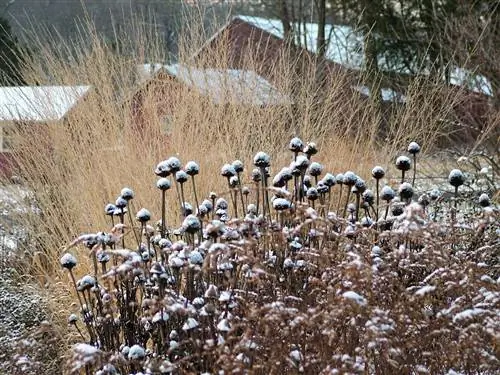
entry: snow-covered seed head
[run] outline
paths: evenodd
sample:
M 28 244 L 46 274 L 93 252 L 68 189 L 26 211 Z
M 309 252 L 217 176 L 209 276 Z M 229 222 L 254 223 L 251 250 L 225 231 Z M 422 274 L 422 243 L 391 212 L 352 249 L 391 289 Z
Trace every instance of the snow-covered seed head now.
M 374 194 L 371 190 L 367 189 L 362 194 L 363 201 L 370 205 L 373 204 L 374 200 Z
M 340 173 L 336 175 L 336 182 L 341 185 L 344 183 L 344 174 Z
M 309 174 L 314 177 L 317 176 L 321 175 L 322 171 L 323 171 L 323 167 L 320 163 L 316 162 L 312 162 L 309 167 Z
M 73 269 L 77 264 L 77 260 L 76 257 L 69 253 L 65 253 L 60 259 L 60 262 L 63 268 L 65 268 L 69 270 Z
M 223 198 L 218 198 L 215 205 L 215 209 L 217 210 L 221 209 L 226 210 L 228 209 L 228 201 Z
M 323 180 L 319 180 L 317 185 L 316 187 L 318 191 L 320 194 L 324 194 L 328 192 L 329 188 L 324 182 Z
M 401 198 L 407 200 L 412 198 L 413 194 L 414 194 L 412 185 L 406 182 L 403 182 L 399 187 L 398 191 Z
M 254 160 L 253 161 L 255 166 L 259 168 L 264 168 L 269 167 L 270 163 L 270 159 L 269 155 L 264 152 L 260 151 L 254 156 Z
M 458 169 L 453 169 L 450 173 L 448 178 L 448 182 L 453 186 L 458 188 L 459 186 L 463 185 L 465 181 L 465 177 L 463 173 Z
M 121 196 L 116 199 L 115 206 L 120 209 L 125 208 L 127 205 L 127 200 Z
M 213 210 L 213 205 L 211 201 L 207 199 L 206 199 L 200 204 L 206 207 L 209 213 L 210 212 Z
M 283 167 L 280 172 L 280 173 L 282 177 L 285 181 L 289 181 L 293 178 L 292 171 L 289 167 Z
M 188 179 L 188 174 L 182 170 L 180 170 L 175 173 L 175 178 L 177 182 L 181 184 L 185 183 Z
M 201 217 L 205 217 L 209 212 L 208 208 L 205 205 L 201 204 L 200 206 L 199 204 L 197 211 L 197 215 Z
M 275 175 L 272 181 L 272 185 L 275 187 L 283 187 L 286 185 L 286 181 L 283 177 L 281 173 L 277 173 L 279 174 Z
M 109 262 L 110 258 L 109 254 L 108 254 L 104 251 L 101 250 L 96 253 L 96 257 L 97 261 L 103 264 Z
M 247 214 L 256 214 L 257 212 L 257 208 L 255 204 L 252 203 L 247 206 L 247 211 L 246 209 Z
M 182 225 L 182 229 L 186 232 L 192 234 L 196 233 L 197 232 L 201 229 L 201 223 L 199 219 L 196 216 L 192 215 L 188 215 L 184 220 Z
M 254 181 L 256 183 L 260 182 L 262 178 L 261 174 L 259 169 L 256 168 L 252 170 L 252 174 L 251 175 L 252 181 Z
M 181 168 L 181 163 L 179 159 L 175 157 L 171 157 L 166 160 L 166 161 L 171 173 L 174 173 L 180 170 Z
M 351 171 L 347 171 L 343 176 L 343 184 L 349 186 L 353 186 L 355 185 L 357 180 L 358 180 L 358 176 L 354 173 Z
M 384 186 L 381 191 L 381 199 L 385 201 L 390 201 L 395 198 L 395 193 L 393 189 L 389 186 Z
M 76 323 L 78 320 L 78 316 L 75 314 L 70 314 L 67 320 L 68 322 L 68 324 L 76 324 Z
M 415 142 L 411 142 L 408 146 L 407 150 L 410 154 L 414 155 L 420 152 L 421 148 L 419 144 Z
M 151 219 L 151 214 L 148 209 L 142 208 L 137 212 L 136 217 L 136 218 L 139 222 L 144 223 L 145 223 Z
M 170 180 L 167 178 L 161 178 L 157 181 L 156 185 L 159 190 L 164 191 L 169 190 L 171 186 Z
M 116 210 L 116 206 L 114 204 L 110 203 L 108 203 L 105 207 L 105 214 L 111 216 L 113 215 L 115 210 Z
M 430 199 L 429 195 L 424 193 L 425 194 L 420 195 L 418 199 L 418 203 L 423 207 L 427 207 L 430 203 Z
M 197 163 L 193 161 L 189 161 L 185 166 L 184 171 L 190 176 L 194 176 L 199 174 L 199 171 L 200 169 Z
M 354 185 L 354 187 L 356 187 L 358 193 L 361 194 L 366 190 L 366 184 L 364 180 L 358 177 Z
M 145 349 L 141 346 L 136 344 L 136 345 L 131 346 L 128 352 L 128 359 L 134 361 L 143 359 L 146 355 Z
M 406 156 L 402 155 L 397 158 L 395 164 L 397 169 L 403 171 L 408 171 L 411 167 L 411 160 Z
M 156 168 L 154 171 L 155 174 L 160 177 L 168 177 L 171 173 L 170 167 L 167 160 L 164 160 L 157 164 Z
M 440 193 L 439 189 L 434 188 L 429 193 L 429 197 L 432 199 L 430 200 L 436 201 L 441 195 L 441 191 Z
M 298 155 L 300 156 L 297 156 L 295 163 L 294 162 L 296 168 L 302 172 L 305 172 L 309 166 L 310 164 L 309 158 L 308 160 L 307 157 L 303 155 Z
M 329 173 L 326 173 L 324 177 L 322 179 L 323 182 L 326 186 L 331 187 L 335 185 L 336 183 L 336 178 L 333 174 Z
M 239 180 L 237 176 L 233 176 L 229 178 L 229 183 L 228 183 L 231 188 L 236 188 L 238 186 L 239 182 Z
M 289 209 L 291 207 L 291 203 L 287 200 L 283 198 L 277 198 L 273 200 L 272 205 L 273 203 L 273 208 L 277 211 L 281 211 Z
M 310 157 L 311 156 L 317 154 L 318 151 L 316 143 L 312 142 L 308 142 L 306 146 L 304 148 L 303 152 Z
M 491 205 L 491 201 L 489 197 L 486 193 L 482 193 L 478 199 L 478 201 L 479 205 L 483 207 L 487 207 Z
M 236 171 L 232 164 L 224 164 L 222 168 L 221 169 L 221 175 L 224 177 L 229 178 L 236 175 Z
M 250 189 L 246 186 L 242 187 L 242 194 L 246 196 L 247 195 L 250 193 Z
M 312 186 L 312 182 L 310 177 L 309 175 L 305 175 L 303 180 L 304 184 L 304 185 L 306 188 L 310 188 Z
M 123 198 L 128 201 L 134 198 L 134 194 L 133 190 L 127 187 L 126 187 L 122 189 L 120 194 L 122 198 Z
M 385 170 L 380 166 L 375 166 L 372 170 L 372 177 L 377 180 L 378 180 L 382 179 L 385 175 Z
M 236 161 L 233 161 L 232 165 L 236 173 L 242 173 L 244 170 L 244 166 L 243 162 L 239 160 L 234 160 Z
M 182 208 L 183 215 L 185 216 L 189 215 L 193 213 L 193 208 L 191 204 L 187 202 L 183 202 L 181 209 Z
M 404 212 L 404 205 L 403 205 L 400 203 L 393 205 L 391 209 L 391 214 L 394 216 L 399 216 L 403 214 Z
M 306 195 L 307 199 L 313 201 L 319 198 L 319 193 L 318 191 L 315 187 L 311 187 L 307 190 Z
M 304 146 L 303 142 L 300 138 L 296 137 L 295 137 L 293 138 L 292 138 L 289 145 L 289 149 L 293 152 L 296 153 L 301 152 Z
M 217 198 L 217 194 L 215 192 L 211 191 L 209 194 L 209 199 L 214 200 Z
M 77 281 L 77 289 L 80 291 L 86 290 L 91 288 L 95 286 L 96 282 L 95 278 L 89 275 L 86 275 L 81 278 L 81 279 Z

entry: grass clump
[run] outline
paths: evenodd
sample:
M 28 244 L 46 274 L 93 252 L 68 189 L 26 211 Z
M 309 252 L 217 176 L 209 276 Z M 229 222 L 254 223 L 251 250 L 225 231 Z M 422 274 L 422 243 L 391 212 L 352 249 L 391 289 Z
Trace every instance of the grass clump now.
M 79 266 L 71 253 L 79 246 L 87 248 L 89 274 L 73 281 L 79 303 L 79 322 L 73 314 L 69 320 L 81 337 L 68 364 L 71 373 L 188 373 L 261 371 L 319 373 L 327 372 L 380 373 L 422 372 L 445 373 L 450 371 L 495 373 L 500 367 L 494 344 L 499 327 L 498 207 L 483 195 L 472 198 L 460 196 L 465 175 L 454 171 L 450 174 L 451 194 L 428 199 L 419 187 L 403 181 L 398 190 L 402 199 L 386 192 L 391 184 L 378 167 L 373 169 L 374 184 L 387 183 L 376 196 L 369 188 L 373 183 L 364 181 L 353 171 L 344 172 L 342 183 L 309 153 L 303 143 L 292 148 L 291 166 L 281 168 L 263 151 L 253 157 L 253 171 L 242 163 L 225 163 L 220 173 L 226 181 L 239 174 L 228 186 L 231 204 L 213 192 L 195 209 L 186 210 L 185 190 L 159 190 L 155 205 L 138 210 L 133 221 L 127 220 L 122 211 L 130 209 L 131 199 L 119 210 L 120 222 L 107 231 L 81 235 L 66 248 L 60 264 L 72 274 Z M 182 216 L 165 224 L 162 217 L 163 192 L 176 196 Z M 160 176 L 161 186 L 174 185 L 183 169 L 177 161 L 166 165 Z M 338 209 L 337 200 L 347 187 L 345 206 Z M 387 213 L 377 220 L 378 209 Z

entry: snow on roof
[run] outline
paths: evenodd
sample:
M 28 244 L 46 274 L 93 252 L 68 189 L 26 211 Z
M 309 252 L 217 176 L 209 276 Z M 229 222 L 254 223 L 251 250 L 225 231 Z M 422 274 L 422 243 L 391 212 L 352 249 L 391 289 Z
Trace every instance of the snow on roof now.
M 325 57 L 330 60 L 349 68 L 357 70 L 362 69 L 364 64 L 363 41 L 363 34 L 350 26 L 342 25 L 335 25 L 327 24 L 325 27 L 325 34 L 329 40 Z M 492 86 L 486 77 L 474 73 L 466 69 L 455 67 L 451 75 L 450 83 L 459 86 L 463 86 L 471 90 L 491 96 L 493 95 Z M 297 36 L 295 39 L 296 44 L 301 46 L 313 53 L 317 53 L 317 42 L 316 37 L 318 33 L 318 23 L 301 22 L 291 25 Z M 233 18 L 239 19 L 271 34 L 279 38 L 284 38 L 284 31 L 282 21 L 278 19 L 270 19 L 252 16 L 238 15 Z M 380 69 L 386 71 L 393 71 L 410 74 L 411 72 L 406 65 L 395 63 L 393 59 L 389 59 L 383 55 L 379 56 L 378 63 Z M 419 71 L 418 67 L 412 71 Z
M 88 92 L 91 86 L 18 86 L 16 87 L 0 87 L 0 121 L 52 121 L 61 119 L 76 103 L 80 99 Z
M 188 86 L 197 90 L 200 94 L 209 96 L 214 103 L 219 104 L 228 103 L 253 105 L 257 106 L 264 105 L 291 104 L 291 102 L 288 96 L 281 93 L 265 79 L 254 72 L 249 70 L 223 69 L 201 69 L 185 66 L 178 64 L 169 65 L 151 64 L 145 64 L 146 68 L 151 66 L 151 74 L 153 75 L 163 70 L 180 81 Z
M 381 91 L 382 99 L 383 101 L 405 103 L 406 101 L 406 96 L 392 89 L 388 88 L 383 88 L 379 91 Z M 359 85 L 361 86 L 351 86 L 351 88 L 357 91 L 366 96 L 370 96 L 370 91 L 369 87 Z

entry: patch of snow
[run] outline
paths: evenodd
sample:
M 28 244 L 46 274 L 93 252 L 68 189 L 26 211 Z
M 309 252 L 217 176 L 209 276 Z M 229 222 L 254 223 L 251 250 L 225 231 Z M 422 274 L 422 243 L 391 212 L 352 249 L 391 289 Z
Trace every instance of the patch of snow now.
M 367 304 L 367 300 L 364 297 L 353 291 L 347 291 L 342 294 L 342 298 L 343 297 L 352 301 L 356 303 L 361 306 L 365 306 Z

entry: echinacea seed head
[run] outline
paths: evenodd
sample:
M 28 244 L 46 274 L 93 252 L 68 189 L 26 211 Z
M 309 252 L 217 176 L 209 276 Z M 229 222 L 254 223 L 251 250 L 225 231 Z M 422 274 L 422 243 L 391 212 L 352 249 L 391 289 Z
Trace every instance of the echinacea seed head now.
M 229 206 L 227 200 L 223 199 L 225 198 L 220 198 L 216 200 L 215 208 L 216 210 L 220 209 L 227 210 Z
M 167 160 L 164 160 L 157 164 L 157 165 L 154 171 L 155 174 L 160 177 L 168 177 L 171 173 L 170 167 Z
M 318 151 L 317 146 L 315 142 L 308 142 L 306 146 L 304 148 L 303 152 L 310 157 L 313 155 L 317 154 Z
M 252 170 L 252 172 L 251 177 L 253 182 L 257 183 L 261 181 L 262 177 L 261 173 L 259 169 L 256 168 Z
M 185 172 L 181 170 L 180 170 L 175 173 L 175 178 L 177 182 L 181 184 L 185 183 L 188 179 L 188 174 Z
M 122 198 L 123 198 L 128 201 L 134 198 L 134 194 L 133 190 L 127 187 L 126 187 L 122 189 L 120 194 Z
M 193 161 L 189 161 L 185 166 L 184 171 L 190 176 L 194 176 L 199 174 L 199 171 L 200 169 L 197 163 Z
M 380 166 L 375 166 L 372 170 L 372 177 L 377 180 L 378 180 L 382 179 L 385 175 L 385 170 Z
M 96 253 L 96 257 L 97 261 L 103 264 L 109 262 L 110 258 L 109 254 L 102 250 L 101 250 Z
M 246 196 L 247 195 L 251 192 L 250 191 L 249 187 L 245 186 L 243 187 L 242 188 L 242 194 Z
M 406 182 L 403 182 L 399 187 L 398 191 L 401 198 L 407 200 L 412 198 L 413 194 L 414 194 L 412 185 Z
M 374 203 L 374 194 L 371 190 L 367 189 L 362 194 L 363 201 L 370 205 Z
M 77 260 L 76 257 L 69 253 L 65 253 L 60 259 L 60 262 L 63 268 L 65 268 L 69 270 L 73 269 L 77 264 Z
M 293 177 L 292 170 L 288 167 L 283 167 L 280 172 L 280 173 L 282 177 L 285 181 L 290 181 Z
M 116 210 L 116 206 L 114 204 L 110 203 L 108 203 L 105 207 L 105 214 L 109 216 L 111 216 L 113 215 L 115 210 Z
M 283 177 L 281 173 L 277 173 L 279 174 L 275 175 L 272 181 L 272 185 L 275 187 L 283 187 L 286 185 L 286 181 Z
M 238 186 L 239 182 L 239 180 L 237 176 L 233 176 L 229 178 L 229 180 L 228 185 L 232 188 L 236 188 Z
M 181 168 L 181 163 L 179 159 L 175 157 L 169 157 L 166 161 L 171 173 L 174 173 L 180 170 Z
M 484 193 L 479 196 L 478 201 L 479 205 L 483 207 L 488 207 L 491 205 L 491 201 L 488 195 L 489 194 Z
M 217 194 L 215 192 L 211 191 L 209 194 L 209 199 L 214 200 L 217 198 Z
M 314 187 L 311 187 L 307 189 L 306 194 L 307 199 L 313 201 L 319 198 L 319 194 L 318 190 Z
M 270 166 L 270 159 L 269 155 L 264 152 L 260 151 L 254 156 L 254 160 L 253 161 L 255 166 L 262 169 Z
M 310 176 L 306 175 L 305 174 L 303 181 L 304 185 L 306 188 L 310 188 L 312 186 L 312 182 Z
M 440 193 L 439 189 L 433 188 L 429 193 L 429 197 L 430 197 L 432 201 L 436 201 L 441 195 L 441 191 Z
M 292 138 L 289 144 L 289 148 L 292 152 L 296 153 L 301 152 L 304 146 L 303 142 L 300 138 L 296 137 L 295 137 L 293 138 Z
M 354 186 L 355 186 L 358 192 L 358 193 L 362 194 L 366 189 L 366 184 L 364 180 L 358 177 L 356 181 Z
M 233 161 L 232 165 L 236 173 L 242 173 L 244 170 L 244 166 L 243 162 L 239 160 L 234 160 L 236 161 Z
M 309 167 L 309 174 L 314 177 L 321 175 L 322 171 L 323 171 L 323 167 L 320 163 L 316 162 L 312 162 Z
M 188 215 L 184 220 L 182 225 L 182 229 L 186 232 L 192 234 L 196 233 L 197 232 L 201 229 L 201 223 L 199 219 L 196 216 L 192 215 Z
M 393 189 L 389 186 L 384 186 L 381 191 L 381 199 L 388 202 L 389 201 L 393 200 L 395 196 L 395 193 Z
M 211 201 L 207 199 L 206 199 L 200 204 L 204 206 L 205 206 L 208 212 L 211 212 L 213 209 L 213 205 Z
M 457 188 L 462 185 L 463 185 L 465 181 L 465 177 L 463 173 L 458 169 L 453 169 L 450 173 L 448 178 L 448 182 L 453 186 Z
M 336 182 L 336 178 L 333 174 L 329 173 L 326 173 L 324 177 L 322 179 L 323 182 L 326 186 L 331 187 L 335 185 L 337 181 Z
M 358 180 L 358 176 L 353 172 L 352 171 L 348 171 L 344 173 L 343 178 L 343 184 L 349 186 L 354 186 L 357 180 Z
M 402 204 L 398 203 L 398 204 L 393 205 L 391 209 L 391 214 L 394 216 L 398 216 L 402 215 L 404 211 L 404 207 Z
M 410 154 L 415 155 L 420 152 L 421 148 L 419 144 L 415 142 L 411 142 L 408 146 L 407 150 Z
M 236 171 L 234 167 L 230 164 L 224 164 L 222 168 L 221 169 L 221 175 L 229 179 L 231 177 L 236 175 Z
M 142 208 L 137 212 L 136 217 L 136 218 L 139 222 L 144 223 L 150 220 L 151 218 L 151 214 L 148 209 Z
M 423 207 L 427 207 L 430 203 L 430 199 L 429 195 L 424 193 L 425 194 L 420 195 L 418 199 L 418 203 Z
M 160 178 L 157 182 L 156 185 L 159 190 L 164 191 L 169 190 L 171 187 L 170 179 L 162 177 L 164 178 Z
M 130 348 L 127 356 L 129 360 L 139 360 L 143 359 L 146 355 L 145 349 L 141 346 L 136 344 L 131 347 Z
M 309 166 L 310 164 L 309 158 L 308 160 L 307 157 L 303 155 L 298 155 L 295 162 L 295 167 L 302 172 L 305 172 Z
M 96 285 L 96 281 L 94 277 L 90 275 L 86 275 L 81 278 L 81 279 L 77 281 L 77 289 L 80 291 L 88 290 Z
M 338 175 L 337 173 L 335 180 L 336 178 L 336 182 L 340 185 L 342 185 L 344 182 L 344 174 L 340 173 Z
M 397 158 L 395 164 L 397 169 L 403 171 L 408 171 L 411 167 L 411 160 L 406 156 L 402 155 Z
M 182 210 L 184 216 L 187 216 L 193 213 L 193 208 L 191 204 L 187 202 L 183 202 L 182 207 L 181 206 Z
M 120 209 L 122 209 L 126 207 L 128 203 L 126 199 L 125 199 L 121 196 L 116 199 L 115 206 Z
M 277 198 L 273 200 L 272 205 L 273 203 L 273 208 L 277 211 L 282 211 L 290 208 L 291 207 L 291 203 L 287 200 L 283 198 Z
M 324 194 L 328 192 L 329 191 L 329 187 L 325 184 L 323 180 L 319 180 L 317 185 L 316 187 L 318 191 L 320 194 Z

